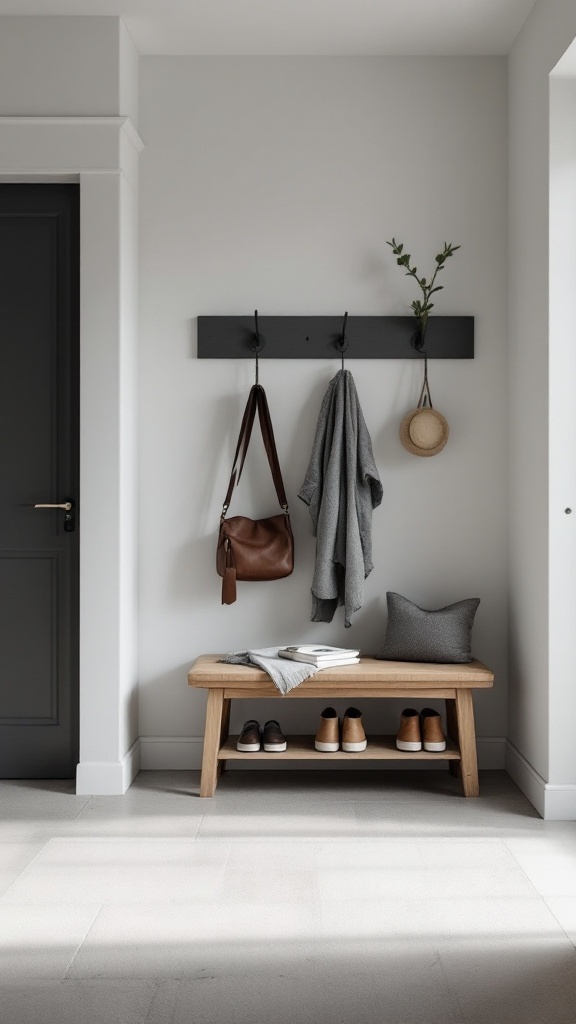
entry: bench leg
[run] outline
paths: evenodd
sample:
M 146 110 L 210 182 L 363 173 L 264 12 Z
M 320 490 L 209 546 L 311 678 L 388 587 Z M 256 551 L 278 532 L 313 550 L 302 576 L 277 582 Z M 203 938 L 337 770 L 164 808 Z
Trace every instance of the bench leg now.
M 458 738 L 461 756 L 460 766 L 464 795 L 468 797 L 479 797 L 479 789 L 476 742 L 472 693 L 469 689 L 456 690 L 456 707 Z
M 220 746 L 223 746 L 224 742 L 228 739 L 229 733 L 230 712 L 231 706 L 231 699 L 224 699 L 223 701 L 221 730 L 220 741 Z M 218 763 L 218 769 L 217 774 L 218 778 L 226 770 L 227 764 L 227 760 L 220 760 Z
M 446 707 L 447 732 L 450 739 L 458 746 L 459 744 L 456 705 L 455 699 L 446 699 L 445 703 Z M 456 777 L 460 777 L 460 762 L 456 760 L 449 760 L 448 765 L 450 774 Z
M 200 797 L 213 797 L 216 788 L 218 767 L 218 754 L 222 729 L 223 697 L 224 689 L 210 689 L 208 692 L 201 778 L 200 789 Z

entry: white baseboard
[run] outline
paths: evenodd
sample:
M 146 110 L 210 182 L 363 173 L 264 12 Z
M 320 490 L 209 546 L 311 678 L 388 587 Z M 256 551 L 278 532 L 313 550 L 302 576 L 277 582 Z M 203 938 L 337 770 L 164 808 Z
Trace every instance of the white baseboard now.
M 200 770 L 202 758 L 203 737 L 148 737 L 138 738 L 120 762 L 81 762 L 77 767 L 77 795 L 121 795 L 125 793 L 140 770 Z M 547 820 L 576 820 L 576 785 L 547 783 L 509 740 L 502 737 L 477 737 L 478 762 L 480 770 L 506 770 L 542 817 Z M 305 762 L 307 768 L 318 770 L 367 769 L 398 769 L 399 763 L 391 760 L 383 762 Z M 248 760 L 244 762 L 231 762 L 229 768 L 239 770 L 302 769 L 302 762 L 284 761 L 275 765 L 273 761 L 257 762 Z M 445 769 L 445 763 L 406 761 L 401 768 L 414 770 Z
M 545 781 L 511 742 L 507 740 L 505 766 L 508 773 L 542 817 L 544 817 L 545 807 Z
M 558 821 L 576 821 L 576 785 L 569 784 L 563 785 L 556 785 L 547 783 L 545 789 L 545 813 L 543 816 L 545 820 Z
M 505 766 L 508 773 L 531 802 L 543 819 L 553 821 L 576 820 L 576 785 L 570 784 L 555 784 L 547 783 L 512 743 L 507 740 L 506 745 L 506 759 Z
M 185 737 L 142 737 L 140 739 L 141 751 L 141 769 L 146 770 L 200 770 L 202 760 L 203 736 Z M 506 742 L 505 737 L 479 737 L 477 741 L 478 761 L 480 770 L 504 769 Z M 353 761 L 349 763 L 337 761 L 323 763 L 316 761 L 305 763 L 307 768 L 336 770 L 353 768 L 358 769 L 375 768 L 379 770 L 399 768 L 399 763 L 394 761 L 363 762 Z M 269 770 L 275 768 L 302 770 L 302 762 L 282 761 L 281 765 L 275 765 L 273 761 L 257 762 L 247 759 L 246 763 L 229 762 L 229 769 Z M 445 769 L 445 763 L 410 761 L 401 763 L 402 769 Z
M 76 780 L 76 794 L 81 795 L 123 795 L 128 789 L 141 768 L 141 743 L 139 737 L 123 758 L 116 762 L 80 762 L 77 767 Z

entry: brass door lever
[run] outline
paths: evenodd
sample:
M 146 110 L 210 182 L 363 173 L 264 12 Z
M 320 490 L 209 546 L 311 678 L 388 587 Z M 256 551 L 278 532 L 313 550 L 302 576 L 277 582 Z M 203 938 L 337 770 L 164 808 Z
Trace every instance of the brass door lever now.
M 66 501 L 67 502 L 52 504 L 35 504 L 34 508 L 39 509 L 37 508 L 53 509 L 57 508 L 62 509 L 69 512 L 72 508 L 72 502 Z

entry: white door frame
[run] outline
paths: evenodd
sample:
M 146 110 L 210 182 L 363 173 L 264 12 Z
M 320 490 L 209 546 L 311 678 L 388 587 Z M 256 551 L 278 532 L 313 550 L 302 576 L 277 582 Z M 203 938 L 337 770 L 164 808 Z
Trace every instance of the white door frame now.
M 123 117 L 89 118 L 1 118 L 0 123 L 0 181 L 79 181 L 80 185 L 80 632 L 80 761 L 77 771 L 77 793 L 123 794 L 139 769 L 136 626 L 137 622 L 136 407 L 137 274 L 138 258 L 138 160 L 143 144 L 129 119 Z

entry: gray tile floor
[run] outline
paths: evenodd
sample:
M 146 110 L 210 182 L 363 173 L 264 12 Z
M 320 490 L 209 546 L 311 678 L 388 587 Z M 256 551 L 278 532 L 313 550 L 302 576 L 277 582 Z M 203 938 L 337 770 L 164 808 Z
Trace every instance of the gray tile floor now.
M 457 782 L 445 772 L 236 772 L 225 773 L 213 800 L 198 799 L 198 775 L 185 772 L 144 772 L 124 797 L 77 797 L 69 782 L 0 782 L 0 1024 L 283 1024 L 576 1024 L 576 823 L 544 823 L 504 772 L 483 772 L 480 800 L 464 800 Z

